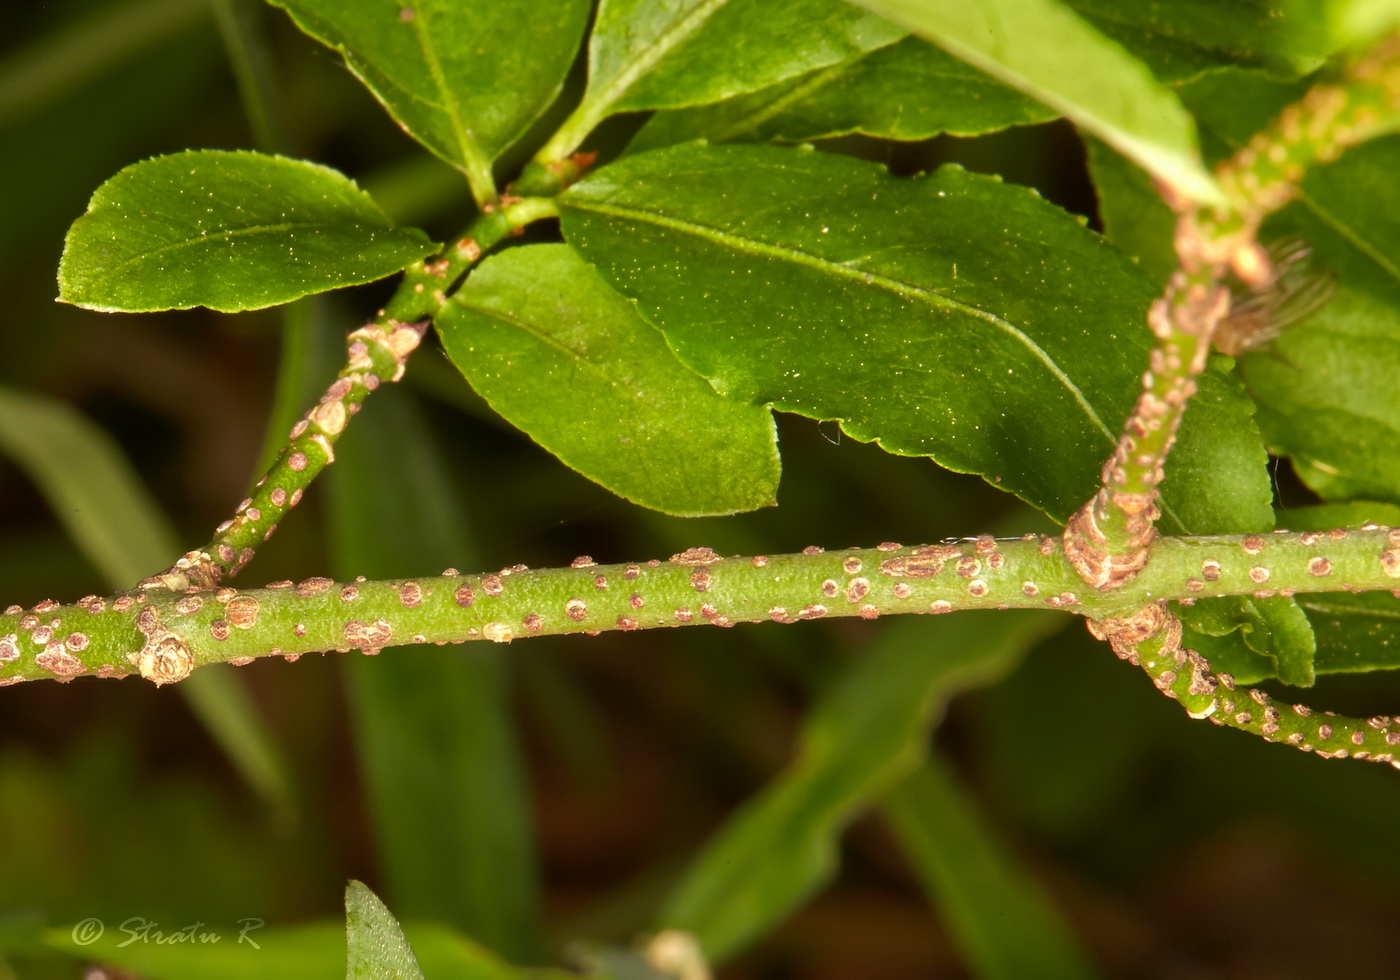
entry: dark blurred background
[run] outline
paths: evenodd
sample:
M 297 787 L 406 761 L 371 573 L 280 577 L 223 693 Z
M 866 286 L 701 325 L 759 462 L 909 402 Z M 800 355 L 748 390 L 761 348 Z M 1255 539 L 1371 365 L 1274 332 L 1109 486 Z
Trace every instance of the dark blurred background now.
M 1327 762 L 1194 722 L 1073 623 L 1038 646 L 1009 680 L 956 699 L 936 735 L 996 832 L 1050 892 L 1106 975 L 1131 977 L 1382 976 L 1400 969 L 1400 777 L 1389 768 Z M 257 145 L 210 6 L 198 0 L 63 0 L 6 5 L 0 51 L 0 383 L 78 407 L 120 445 L 188 548 L 200 544 L 246 493 L 265 439 L 286 325 L 284 313 L 99 315 L 53 302 L 64 231 L 100 183 L 128 163 L 173 150 Z M 361 877 L 390 901 L 351 721 L 347 657 L 260 661 L 239 673 L 286 758 L 294 789 L 286 813 L 252 792 L 178 692 L 134 681 L 27 684 L 4 690 L 0 722 L 0 911 L 65 923 L 87 916 L 219 921 L 255 914 L 276 925 L 339 916 L 345 878 Z M 376 395 L 345 439 L 346 470 L 321 481 L 244 574 L 256 582 L 358 572 L 363 557 L 379 576 L 564 563 L 583 553 L 605 562 L 649 558 L 704 544 L 724 553 L 775 552 L 1048 528 L 1045 520 L 984 483 L 844 438 L 834 425 L 779 417 L 784 473 L 779 508 L 729 519 L 678 520 L 639 509 L 580 478 L 491 413 L 434 348 L 417 354 L 402 386 Z M 549 944 L 577 938 L 625 943 L 649 925 L 656 900 L 706 835 L 791 758 L 793 736 L 812 693 L 889 624 L 846 622 L 530 640 L 503 657 L 532 802 Z M 471 217 L 465 183 L 400 132 L 332 54 L 298 33 L 281 12 L 246 2 L 228 5 L 267 37 L 283 153 L 328 164 L 357 179 L 396 220 L 448 236 Z M 965 968 L 881 821 L 867 817 L 845 836 L 839 880 L 720 975 L 733 978 L 962 977 Z M 942 139 L 896 146 L 846 138 L 833 144 L 910 174 L 950 160 L 1030 186 L 1093 221 L 1094 199 L 1074 132 L 1054 123 L 977 140 Z M 0 599 L 25 605 L 109 590 L 17 464 L 0 458 Z M 452 522 L 421 547 L 384 525 L 348 545 L 333 543 L 358 519 L 353 473 L 403 425 L 417 433 L 402 478 Z M 317 352 L 302 382 L 307 400 L 334 375 L 342 336 L 376 309 L 390 286 L 376 283 L 304 305 Z M 1309 700 L 1375 712 L 1400 703 L 1390 677 L 1322 686 Z M 68 976 L 72 967 L 34 960 L 19 975 Z M 455 651 L 390 651 L 379 659 L 459 656 Z M 620 146 L 633 122 L 621 121 L 602 137 Z

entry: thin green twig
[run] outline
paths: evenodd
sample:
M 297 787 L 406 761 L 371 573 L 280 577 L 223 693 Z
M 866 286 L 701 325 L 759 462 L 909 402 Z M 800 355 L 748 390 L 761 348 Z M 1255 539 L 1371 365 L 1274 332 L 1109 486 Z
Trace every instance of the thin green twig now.
M 291 427 L 286 444 L 250 496 L 239 505 L 234 516 L 220 525 L 210 543 L 181 557 L 173 566 L 139 583 L 141 588 L 163 588 L 178 592 L 191 588 L 211 588 L 236 575 L 254 556 L 259 545 L 273 534 L 280 520 L 299 503 L 306 488 L 335 459 L 334 444 L 370 393 L 383 384 L 401 379 L 409 356 L 419 345 L 430 322 L 446 302 L 453 284 L 486 251 L 530 222 L 558 214 L 551 200 L 529 198 L 485 213 L 439 255 L 409 267 L 393 298 L 372 322 L 348 334 L 347 361 L 315 406 Z
M 1068 521 L 1065 546 L 1085 582 L 1098 589 L 1118 589 L 1148 563 L 1156 533 L 1157 503 L 1166 460 L 1209 353 L 1216 327 L 1229 312 L 1230 300 L 1225 281 L 1229 271 L 1252 287 L 1267 284 L 1273 272 L 1268 256 L 1255 239 L 1263 219 L 1292 200 L 1308 168 L 1335 160 L 1345 149 L 1400 127 L 1400 34 L 1388 38 L 1350 66 L 1339 83 L 1318 85 L 1216 170 L 1228 203 L 1221 207 L 1203 207 L 1163 189 L 1180 215 L 1175 243 L 1180 263 L 1163 296 L 1153 304 L 1147 317 L 1158 342 L 1143 378 L 1143 390 L 1114 453 L 1102 469 L 1100 491 Z

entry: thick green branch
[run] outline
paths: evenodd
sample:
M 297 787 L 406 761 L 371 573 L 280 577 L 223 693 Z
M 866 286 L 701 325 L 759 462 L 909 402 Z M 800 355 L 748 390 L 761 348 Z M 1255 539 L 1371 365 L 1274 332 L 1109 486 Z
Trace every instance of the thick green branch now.
M 1108 639 L 1119 656 L 1145 668 L 1159 689 L 1182 702 L 1191 714 L 1321 754 L 1392 761 L 1392 746 L 1400 744 L 1400 719 L 1350 719 L 1300 706 L 1279 710 L 1262 691 L 1235 691 L 1234 680 L 1180 644 L 1181 628 L 1165 603 L 1228 595 L 1272 596 L 1316 592 L 1390 590 L 1400 597 L 1400 530 L 1370 525 L 1354 530 L 1159 539 L 1142 573 L 1116 591 L 1087 590 L 1056 538 L 1033 535 L 1004 541 L 989 536 L 910 548 L 892 544 L 827 553 L 813 547 L 800 554 L 723 558 L 706 548 L 693 548 L 664 560 L 601 566 L 582 556 L 566 568 L 530 570 L 521 565 L 482 575 L 462 575 L 453 569 L 426 579 L 340 583 L 324 578 L 272 583 L 261 589 L 155 588 L 103 598 L 88 596 L 71 606 L 45 601 L 28 610 L 11 606 L 0 618 L 0 687 L 32 679 L 141 675 L 160 685 L 184 679 L 197 666 L 330 650 L 378 654 L 384 647 L 486 640 L 503 643 L 528 636 L 770 621 L 787 624 L 820 618 L 944 613 L 967 609 L 1048 608 L 1085 615 L 1096 635 Z
M 12 606 L 0 621 L 0 681 L 140 672 L 162 681 L 180 679 L 167 669 L 141 670 L 139 661 L 151 644 L 139 635 L 173 636 L 185 649 L 184 670 L 208 663 L 336 649 L 373 649 L 420 642 L 504 641 L 533 635 L 765 621 L 788 623 L 830 617 L 949 612 L 966 609 L 1045 608 L 1071 611 L 1095 619 L 1122 617 L 1158 601 L 1227 595 L 1265 595 L 1400 588 L 1400 530 L 1369 526 L 1349 531 L 1165 538 L 1155 543 L 1153 559 L 1136 580 L 1115 593 L 1086 592 L 1055 538 L 1034 535 L 1008 540 L 984 536 L 955 543 L 904 547 L 889 542 L 873 549 L 725 558 L 699 547 L 663 560 L 604 566 L 582 557 L 566 568 L 531 570 L 519 566 L 484 575 L 460 575 L 454 570 L 419 581 L 274 583 L 262 589 L 152 589 L 63 606 L 48 601 L 26 611 Z

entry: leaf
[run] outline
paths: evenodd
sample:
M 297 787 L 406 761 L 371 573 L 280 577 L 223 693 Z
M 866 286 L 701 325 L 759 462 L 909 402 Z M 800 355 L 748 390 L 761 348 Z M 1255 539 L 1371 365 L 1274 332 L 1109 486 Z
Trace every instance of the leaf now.
M 448 355 L 491 406 L 574 469 L 634 502 L 670 513 L 688 516 L 727 514 L 773 504 L 780 471 L 773 420 L 767 409 L 724 399 L 676 359 L 662 336 L 636 314 L 634 305 L 619 295 L 566 245 L 536 245 L 511 249 L 482 263 L 435 322 Z
M 1400 26 L 1400 8 L 1391 0 L 1277 0 L 1276 13 L 1299 25 L 1292 33 L 1311 36 L 1317 44 L 1326 44 L 1328 52 L 1344 48 L 1361 49 L 1373 44 Z
M 796 148 L 690 145 L 623 158 L 574 186 L 560 198 L 564 235 L 665 336 L 681 360 L 732 399 L 842 423 L 844 432 L 898 454 L 931 456 L 946 468 L 979 474 L 1061 521 L 1095 490 L 1098 470 L 1116 442 L 1118 422 L 1133 405 L 1150 342 L 1144 316 L 1155 290 L 1131 262 L 1033 192 L 949 167 L 914 179 L 894 178 L 877 165 Z M 1267 489 L 1267 477 L 1250 452 L 1248 421 L 1233 410 L 1245 403 L 1224 397 L 1219 377 L 1207 376 L 1199 416 L 1229 412 L 1210 426 L 1193 424 L 1236 441 L 1244 461 L 1230 472 Z M 1178 453 L 1204 452 L 1184 437 Z
M 145 312 L 201 306 L 224 312 L 264 308 L 340 287 L 368 282 L 393 274 L 438 248 L 418 229 L 396 229 L 370 199 L 343 175 L 320 165 L 244 151 L 188 151 L 146 160 L 123 169 L 94 192 L 87 211 L 69 228 L 59 272 L 60 301 L 103 312 Z
M 883 808 L 901 847 L 964 957 L 971 973 L 980 978 L 1016 980 L 1031 976 L 1066 978 L 1098 976 L 1071 929 L 1027 869 L 1023 868 L 987 827 L 988 821 L 936 753 L 886 795 Z
M 558 94 L 583 37 L 591 6 L 588 0 L 550 0 L 547 16 L 533 0 L 393 0 L 270 0 L 288 11 L 302 30 L 341 53 L 349 67 L 407 132 L 437 155 L 470 176 L 479 197 L 491 185 L 490 162 L 522 134 Z
M 1000 679 L 1031 645 L 1061 625 L 1049 617 L 1001 612 L 994 616 L 972 613 L 946 619 L 902 621 L 887 628 L 805 716 L 797 759 L 712 836 L 663 909 L 660 926 L 693 932 L 711 960 L 724 959 L 783 919 L 835 874 L 839 834 L 868 804 L 917 766 L 924 755 L 928 728 L 945 700 L 960 690 Z
M 514 730 L 507 663 L 495 645 L 474 644 L 420 655 L 405 650 L 375 658 L 356 657 L 348 666 L 352 721 L 386 890 L 401 915 L 452 923 L 488 947 L 516 959 L 537 956 L 537 878 L 530 813 L 522 757 Z M 405 392 L 394 388 L 376 393 L 374 411 L 364 413 L 336 444 L 337 463 L 329 475 L 328 532 L 333 541 L 332 572 L 344 579 L 359 573 L 384 578 L 470 562 L 465 517 L 439 450 Z
M 1174 94 L 1154 79 L 1148 68 L 1057 0 L 983 0 L 976 4 L 941 3 L 934 0 L 858 0 L 861 4 L 911 29 L 957 56 L 1057 111 L 1133 160 L 1150 173 L 1203 204 L 1223 201 L 1222 194 L 1200 159 L 1193 122 Z
M 423 980 L 424 975 L 397 921 L 377 896 L 359 881 L 351 880 L 345 894 L 347 947 L 346 980 Z
M 1148 65 L 1161 82 L 1180 82 L 1212 70 L 1228 67 L 1260 67 L 1277 76 L 1295 77 L 1315 70 L 1336 47 L 1327 34 L 1318 30 L 1318 17 L 1302 3 L 1278 3 L 1267 0 L 1145 0 L 1127 4 L 1111 0 L 1066 0 L 1067 6 Z
M 0 388 L 0 452 L 16 461 L 32 479 L 69 535 L 112 589 L 127 589 L 144 577 L 170 564 L 181 552 L 172 527 L 116 443 L 87 418 L 66 405 L 36 395 Z M 245 781 L 267 802 L 277 822 L 286 827 L 295 818 L 296 802 L 286 758 L 252 701 L 245 683 L 227 668 L 200 669 L 178 688 Z
M 753 92 L 709 105 L 657 112 L 629 144 L 630 153 L 703 138 L 713 142 L 757 142 L 777 139 L 795 142 L 856 132 L 889 139 L 920 140 L 945 132 L 960 136 L 984 134 L 1011 126 L 1045 121 L 1053 117 L 1053 112 L 920 38 L 909 37 L 897 43 Z
M 1238 683 L 1248 684 L 1272 677 L 1294 686 L 1309 687 L 1314 683 L 1317 642 L 1301 603 L 1305 600 L 1273 595 L 1267 598 L 1233 597 L 1200 600 L 1193 606 L 1176 608 L 1177 614 L 1196 635 L 1187 637 L 1183 642 L 1186 647 L 1196 646 L 1217 671 L 1230 672 Z M 1224 637 L 1237 631 L 1245 649 L 1227 643 L 1200 643 L 1201 636 Z
M 760 88 L 892 43 L 906 33 L 887 22 L 838 0 L 602 0 L 589 46 L 589 80 L 582 101 L 550 146 L 570 153 L 603 118 L 615 112 L 678 107 L 714 102 Z
M 1123 251 L 1134 258 L 1153 281 L 1163 286 L 1179 264 L 1173 244 L 1176 217 L 1157 192 L 1144 172 L 1099 140 L 1088 138 L 1085 142 L 1090 173 L 1094 186 L 1105 237 Z

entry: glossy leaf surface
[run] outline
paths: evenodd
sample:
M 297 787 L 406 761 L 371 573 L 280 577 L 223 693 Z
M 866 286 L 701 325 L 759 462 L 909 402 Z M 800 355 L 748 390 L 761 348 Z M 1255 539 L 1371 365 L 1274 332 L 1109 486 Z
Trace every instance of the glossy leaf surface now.
M 360 881 L 350 881 L 345 893 L 347 952 L 346 980 L 423 980 L 424 975 L 397 921 L 380 899 Z
M 1177 82 L 1222 67 L 1256 67 L 1281 76 L 1294 76 L 1314 70 L 1335 46 L 1324 31 L 1319 31 L 1316 13 L 1306 8 L 1312 1 L 1278 3 L 1271 0 L 1136 0 L 1130 4 L 1112 0 L 1065 0 L 1066 5 L 1144 62 L 1162 82 Z
M 701 138 L 714 142 L 799 141 L 855 132 L 898 140 L 922 140 L 944 132 L 956 135 L 975 135 L 1053 118 L 1054 112 L 918 37 L 909 37 L 898 43 L 757 91 L 710 105 L 658 112 L 635 137 L 629 149 L 639 151 Z
M 841 419 L 845 432 L 898 454 L 931 456 L 946 468 L 976 473 L 1062 520 L 1093 492 L 1097 474 L 1134 399 L 1149 345 L 1144 316 L 1154 288 L 1126 258 L 1030 191 L 949 167 L 917 179 L 893 178 L 879 166 L 801 149 L 688 145 L 625 158 L 586 179 L 561 197 L 565 235 L 666 337 L 678 356 L 730 398 L 824 419 Z M 1248 419 L 1233 413 L 1207 427 L 1234 440 L 1240 462 L 1223 479 L 1247 481 L 1249 522 L 1264 474 L 1255 464 L 1259 441 L 1250 445 Z M 1206 378 L 1200 427 L 1239 400 L 1223 398 L 1218 378 Z
M 922 760 L 930 721 L 952 693 L 1001 678 L 1031 645 L 1060 625 L 1047 617 L 1002 612 L 994 616 L 969 613 L 948 619 L 902 622 L 890 626 L 806 716 L 797 760 L 778 778 L 742 807 L 708 843 L 662 911 L 662 926 L 693 932 L 710 957 L 723 958 L 779 921 L 836 872 L 838 838 L 851 819 Z
M 690 516 L 734 513 L 773 504 L 780 472 L 772 418 L 767 408 L 728 400 L 677 360 L 661 334 L 566 245 L 536 245 L 507 251 L 482 263 L 436 322 L 449 357 L 495 409 L 570 466 L 629 500 L 666 512 Z
M 864 5 L 906 26 L 973 65 L 1056 110 L 1183 193 L 1203 202 L 1220 200 L 1220 191 L 1200 160 L 1193 121 L 1172 92 L 1156 80 L 1145 65 L 1057 0 L 984 0 L 976 4 L 941 3 L 930 0 L 858 0 Z
M 203 306 L 226 313 L 283 304 L 303 296 L 383 278 L 433 252 L 436 246 L 418 229 L 398 229 L 353 182 L 330 168 L 302 161 L 242 151 L 190 151 L 150 159 L 125 168 L 95 191 L 86 213 L 69 229 L 59 273 L 60 299 L 85 308 L 107 312 L 145 312 Z
M 905 32 L 879 18 L 836 0 L 602 0 L 590 45 L 590 81 L 578 114 L 595 120 L 611 112 L 703 104 L 760 88 L 898 40 Z
M 590 11 L 589 0 L 550 0 L 547 12 L 531 0 L 415 0 L 411 3 L 355 0 L 271 0 L 288 11 L 304 31 L 341 53 L 351 71 L 369 88 L 389 112 L 410 134 L 440 157 L 474 177 L 473 183 L 490 178 L 489 163 L 524 131 L 557 95 L 582 38 Z

